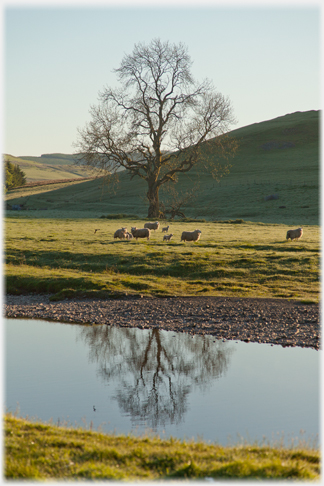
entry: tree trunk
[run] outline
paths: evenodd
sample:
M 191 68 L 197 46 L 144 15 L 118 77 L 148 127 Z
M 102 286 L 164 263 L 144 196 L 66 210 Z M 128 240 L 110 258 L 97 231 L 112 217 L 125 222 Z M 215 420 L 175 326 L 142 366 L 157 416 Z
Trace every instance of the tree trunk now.
M 148 189 L 147 196 L 149 203 L 148 214 L 148 218 L 153 218 L 157 219 L 160 218 L 159 197 L 159 187 L 156 183 L 156 181 L 152 182 L 153 181 L 148 181 L 149 188 Z

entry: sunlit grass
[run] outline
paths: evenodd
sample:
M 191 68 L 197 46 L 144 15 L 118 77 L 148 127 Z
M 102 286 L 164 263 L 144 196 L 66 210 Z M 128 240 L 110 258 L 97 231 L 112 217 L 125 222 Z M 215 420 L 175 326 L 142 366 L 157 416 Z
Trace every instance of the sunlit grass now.
M 320 451 L 311 445 L 300 443 L 288 448 L 280 444 L 276 446 L 243 443 L 238 445 L 226 446 L 198 441 L 186 441 L 174 438 L 164 439 L 150 435 L 140 437 L 109 435 L 79 428 L 60 427 L 15 417 L 11 414 L 6 414 L 4 424 L 4 442 L 5 450 L 4 475 L 6 479 L 42 480 L 57 479 L 90 479 L 136 481 L 163 479 L 191 479 L 202 480 L 207 478 L 222 479 L 289 479 L 318 480 L 320 476 Z
M 114 231 L 120 226 L 143 226 L 143 221 L 92 219 L 79 220 L 49 219 L 7 218 L 5 223 L 6 279 L 8 293 L 45 292 L 74 295 L 82 293 L 141 293 L 155 295 L 220 295 L 254 297 L 270 297 L 306 299 L 316 302 L 319 298 L 319 227 L 305 225 L 302 240 L 287 242 L 285 238 L 288 227 L 284 225 L 269 225 L 254 223 L 229 224 L 221 223 L 171 223 L 170 231 L 175 235 L 170 243 L 163 242 L 163 235 L 161 231 L 152 232 L 150 240 L 127 241 L 113 240 Z M 182 230 L 194 230 L 197 226 L 203 233 L 198 243 L 180 242 Z

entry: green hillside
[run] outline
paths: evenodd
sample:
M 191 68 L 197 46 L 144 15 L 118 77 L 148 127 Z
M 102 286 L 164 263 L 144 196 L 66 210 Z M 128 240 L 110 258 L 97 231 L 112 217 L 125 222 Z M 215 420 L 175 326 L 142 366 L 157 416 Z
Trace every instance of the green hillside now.
M 184 192 L 195 185 L 197 189 L 196 194 L 183 209 L 185 216 L 198 219 L 215 220 L 243 219 L 247 221 L 301 225 L 319 225 L 319 111 L 298 112 L 255 124 L 232 131 L 230 135 L 239 140 L 239 149 L 232 163 L 231 172 L 218 183 L 209 176 L 202 174 L 198 167 L 186 175 L 182 175 L 177 186 L 178 191 Z M 34 210 L 41 215 L 79 216 L 98 217 L 109 214 L 136 214 L 140 217 L 147 217 L 146 186 L 145 182 L 139 179 L 130 180 L 128 175 L 124 171 L 120 176 L 120 183 L 118 187 L 106 187 L 101 179 L 71 184 L 26 188 L 10 191 L 5 198 L 12 204 L 25 204 L 28 209 Z M 62 160 L 61 155 L 54 154 L 53 160 Z M 161 194 L 162 202 L 166 196 L 162 189 Z M 37 211 L 46 207 L 47 211 Z
M 39 157 L 31 156 L 25 156 L 19 157 L 23 160 L 28 160 L 36 162 L 41 164 L 52 165 L 72 165 L 76 163 L 77 161 L 77 157 L 73 155 L 56 153 L 54 154 L 44 154 Z
M 27 156 L 16 157 L 8 154 L 4 154 L 4 160 L 19 165 L 26 175 L 26 179 L 27 183 L 38 181 L 55 180 L 78 178 L 86 177 L 90 175 L 90 171 L 75 164 L 78 161 L 74 155 L 56 154 L 46 154 L 39 157 Z

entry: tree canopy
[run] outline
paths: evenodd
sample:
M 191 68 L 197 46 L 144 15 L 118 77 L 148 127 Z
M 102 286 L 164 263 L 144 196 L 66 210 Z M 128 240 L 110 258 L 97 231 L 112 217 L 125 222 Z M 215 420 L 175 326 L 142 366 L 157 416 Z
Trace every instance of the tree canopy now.
M 18 164 L 14 164 L 9 161 L 5 161 L 5 190 L 9 190 L 15 187 L 21 186 L 26 184 L 26 175 L 20 168 Z
M 132 54 L 124 56 L 119 68 L 115 69 L 120 85 L 116 90 L 106 86 L 99 95 L 99 104 L 90 108 L 91 120 L 84 128 L 78 130 L 79 136 L 75 145 L 87 165 L 103 169 L 114 175 L 122 168 L 126 169 L 132 178 L 137 176 L 145 180 L 148 187 L 147 196 L 149 204 L 148 217 L 161 217 L 159 195 L 159 189 L 163 184 L 177 182 L 178 174 L 188 172 L 200 162 L 216 177 L 220 177 L 229 169 L 228 157 L 234 154 L 237 142 L 225 135 L 235 121 L 230 100 L 217 92 L 209 80 L 199 83 L 194 80 L 191 71 L 191 60 L 186 47 L 181 43 L 177 45 L 155 39 L 149 45 L 136 44 Z M 224 160 L 224 164 L 215 161 L 215 155 Z

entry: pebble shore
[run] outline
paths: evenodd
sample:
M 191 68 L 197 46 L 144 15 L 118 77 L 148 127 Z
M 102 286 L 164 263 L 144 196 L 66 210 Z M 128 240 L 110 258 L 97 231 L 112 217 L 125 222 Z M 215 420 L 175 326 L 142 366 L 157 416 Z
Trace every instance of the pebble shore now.
M 167 331 L 184 332 L 194 335 L 211 335 L 218 339 L 237 340 L 248 342 L 268 343 L 285 346 L 296 346 L 320 350 L 321 332 L 318 304 L 304 304 L 300 302 L 277 299 L 266 299 L 215 297 L 195 297 L 151 298 L 143 296 L 128 296 L 121 299 L 68 299 L 56 302 L 50 300 L 50 295 L 6 295 L 4 305 L 4 315 L 9 318 L 26 318 L 92 325 L 103 325 L 147 329 L 162 329 Z

